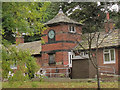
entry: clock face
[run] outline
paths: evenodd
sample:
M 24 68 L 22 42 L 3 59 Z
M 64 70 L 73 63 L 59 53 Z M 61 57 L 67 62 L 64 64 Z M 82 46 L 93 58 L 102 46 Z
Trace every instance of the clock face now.
M 52 30 L 50 30 L 48 34 L 48 37 L 51 39 L 53 39 L 55 35 L 55 32 Z

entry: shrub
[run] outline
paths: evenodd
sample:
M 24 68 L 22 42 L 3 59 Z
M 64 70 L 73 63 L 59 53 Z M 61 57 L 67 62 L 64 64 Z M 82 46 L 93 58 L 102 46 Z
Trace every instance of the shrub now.
M 2 51 L 2 73 L 3 79 L 6 78 L 8 78 L 9 71 L 14 72 L 14 76 L 10 78 L 9 79 L 9 80 L 13 80 L 15 81 L 19 80 L 22 81 L 28 79 L 29 76 L 29 80 L 30 79 L 34 77 L 34 74 L 39 68 L 36 62 L 36 60 L 33 56 L 32 58 L 30 51 L 26 50 L 27 51 L 23 50 L 19 49 L 19 50 L 15 47 L 9 46 L 5 47 L 7 46 L 3 46 Z M 13 71 L 14 70 L 10 68 L 10 65 L 15 65 L 17 68 L 17 70 Z M 27 74 L 29 75 L 24 77 L 23 73 L 29 73 Z M 26 64 L 26 68 L 25 66 Z

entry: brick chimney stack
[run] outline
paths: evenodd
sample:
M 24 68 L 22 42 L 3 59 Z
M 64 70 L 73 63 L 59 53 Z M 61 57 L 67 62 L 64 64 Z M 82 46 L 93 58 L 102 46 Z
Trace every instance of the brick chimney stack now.
M 19 43 L 24 43 L 24 36 L 22 36 L 22 33 L 21 35 L 18 31 L 16 37 L 16 45 L 21 44 Z
M 109 20 L 109 12 L 107 12 L 106 15 L 107 20 Z
M 106 14 L 105 27 L 105 31 L 108 32 L 114 28 L 114 25 L 112 24 L 114 24 L 112 19 L 110 19 L 109 12 L 106 13 Z

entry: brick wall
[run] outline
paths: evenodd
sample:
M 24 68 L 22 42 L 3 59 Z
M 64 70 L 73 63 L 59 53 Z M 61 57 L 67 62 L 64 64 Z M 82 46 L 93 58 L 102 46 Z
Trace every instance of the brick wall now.
M 80 40 L 81 38 L 81 36 L 80 36 L 82 28 L 79 26 L 74 25 L 76 29 L 76 33 L 77 31 L 76 35 L 75 33 L 70 33 L 69 30 L 69 25 L 71 24 L 61 24 L 59 25 L 50 27 L 46 30 L 44 32 L 43 37 L 42 37 L 45 42 L 44 46 L 43 44 L 42 47 L 42 57 L 40 62 L 42 67 L 66 67 L 68 63 L 68 51 L 70 51 L 70 49 L 75 47 L 76 45 L 75 41 L 77 40 L 75 39 Z M 48 31 L 52 29 L 55 30 L 55 35 L 56 33 L 55 39 L 55 43 L 48 43 Z M 54 51 L 52 50 L 56 51 L 55 54 L 55 58 L 56 64 L 54 65 L 50 65 L 48 64 L 49 60 L 49 54 L 46 52 Z
M 75 38 L 79 38 L 80 40 L 80 35 L 73 34 L 69 33 L 69 25 L 67 25 L 61 24 L 61 25 L 50 27 L 46 30 L 45 30 L 43 35 L 45 35 L 41 38 L 43 38 L 45 42 L 48 42 L 48 36 L 47 35 L 49 30 L 51 29 L 55 30 L 56 36 L 56 41 L 67 40 L 71 40 L 75 41 Z M 80 26 L 76 26 L 75 24 L 77 34 L 81 34 L 81 32 L 82 28 Z
M 120 48 L 118 48 L 118 53 L 117 51 L 118 57 L 118 73 L 120 76 Z
M 115 55 L 116 61 L 116 63 L 106 64 L 104 64 L 103 55 L 103 49 L 99 49 L 98 55 L 99 57 L 98 58 L 99 66 L 107 66 L 114 67 L 116 71 L 116 74 L 118 74 L 118 48 L 115 48 L 115 53 L 116 57 Z

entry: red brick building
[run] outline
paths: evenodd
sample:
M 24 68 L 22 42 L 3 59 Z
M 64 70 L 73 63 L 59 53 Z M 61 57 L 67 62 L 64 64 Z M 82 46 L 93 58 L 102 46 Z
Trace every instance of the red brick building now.
M 105 20 L 105 29 L 103 31 L 99 32 L 96 33 L 92 43 L 91 46 L 93 53 L 94 54 L 95 54 L 96 46 L 96 40 L 99 33 L 99 37 L 98 42 L 99 44 L 103 39 L 103 41 L 98 47 L 97 57 L 98 65 L 100 68 L 100 72 L 102 73 L 117 74 L 117 75 L 120 74 L 120 29 L 115 29 L 113 24 L 114 24 L 112 20 L 108 18 L 109 19 Z M 78 58 L 88 56 L 88 53 L 86 53 L 89 49 L 88 40 L 84 38 L 81 37 L 81 42 L 82 40 L 81 44 L 85 49 L 84 51 L 83 48 L 79 45 L 78 45 L 74 48 L 74 52 L 79 51 L 79 55 L 76 55 L 81 57 L 77 58 L 77 60 L 81 60 Z M 83 37 L 88 37 L 89 34 L 83 34 L 82 33 Z
M 43 68 L 64 67 L 71 67 L 72 63 L 71 58 L 72 58 L 72 54 L 71 52 L 72 48 L 73 48 L 77 45 L 76 43 L 76 39 L 80 39 L 80 36 L 82 28 L 81 26 L 83 26 L 77 22 L 74 21 L 69 18 L 63 13 L 61 9 L 60 9 L 59 13 L 51 20 L 46 23 L 45 23 L 48 27 L 48 29 L 44 31 L 43 37 L 42 37 L 45 42 L 45 44 L 42 44 L 42 49 L 41 53 L 42 57 L 41 58 L 40 63 Z
M 106 37 L 102 43 L 98 48 L 97 55 L 98 55 L 97 59 L 98 65 L 100 67 L 100 71 L 101 73 L 114 74 L 120 75 L 120 41 L 119 37 L 120 33 L 120 29 L 116 29 L 107 37 Z M 75 54 L 76 53 L 75 55 L 77 55 L 72 59 L 76 61 L 72 61 L 75 63 L 75 62 L 79 63 L 79 66 L 76 65 L 78 64 L 72 65 L 76 67 L 82 66 L 83 67 L 82 69 L 84 69 L 84 67 L 86 67 L 86 64 L 86 63 L 87 62 L 89 63 L 88 64 L 89 66 L 91 62 L 88 57 L 89 62 L 87 59 L 85 58 L 89 56 L 88 55 L 89 49 L 87 40 L 86 40 L 82 38 L 83 42 L 81 43 L 84 48 L 85 46 L 85 50 L 83 50 L 83 48 L 79 45 L 77 45 L 74 49 Z M 93 57 L 93 60 L 96 60 L 95 58 L 96 48 L 96 42 L 93 42 L 91 45 Z M 91 66 L 86 69 L 90 71 L 86 71 L 82 70 L 84 71 L 84 73 L 86 72 L 87 73 L 91 71 L 93 71 L 91 72 L 95 74 L 91 76 L 91 77 L 95 76 L 96 72 L 94 68 L 92 69 L 90 68 Z M 100 37 L 99 42 L 103 39 L 106 34 L 106 31 L 102 32 L 100 32 Z M 87 61 L 85 63 L 84 61 L 85 61 L 85 60 Z M 96 65 L 96 61 L 95 62 Z M 83 64 L 84 64 L 85 64 L 84 66 Z
M 82 56 L 86 55 L 85 51 L 83 50 L 81 50 L 81 48 L 76 41 L 81 41 L 82 39 L 84 47 L 88 50 L 88 46 L 81 36 L 82 32 L 82 25 L 79 23 L 74 21 L 69 18 L 60 10 L 58 14 L 51 20 L 44 24 L 48 26 L 47 30 L 45 30 L 43 35 L 42 37 L 45 42 L 45 43 L 41 45 L 42 44 L 38 45 L 40 42 L 41 41 L 37 42 L 36 43 L 38 43 L 37 46 L 35 46 L 35 43 L 34 44 L 34 47 L 36 47 L 34 51 L 37 51 L 37 53 L 32 55 L 35 56 L 37 58 L 37 62 L 41 67 L 42 68 L 59 68 L 72 67 L 72 58 L 77 54 L 73 52 L 77 51 L 75 50 L 79 50 L 81 51 L 79 56 L 84 55 Z M 98 58 L 99 66 L 106 66 L 113 67 L 115 70 L 115 74 L 120 74 L 120 70 L 119 72 L 120 66 L 120 40 L 119 35 L 120 35 L 119 31 L 120 31 L 119 29 L 116 29 L 108 36 L 100 46 L 98 52 Z M 102 36 L 103 38 L 107 31 L 108 33 L 108 29 L 106 26 L 109 23 L 105 23 L 105 30 L 100 34 L 100 40 L 102 40 Z M 92 50 L 95 51 L 95 43 L 92 43 Z M 110 28 L 113 28 L 113 23 L 110 23 Z M 31 47 L 30 46 L 33 45 L 33 44 L 28 43 L 30 45 L 29 48 L 33 48 Z M 24 45 L 25 47 L 25 43 L 23 43 Z M 82 66 L 86 67 L 85 65 Z M 39 46 L 39 49 L 36 49 L 38 48 Z M 77 71 L 77 68 L 76 69 Z

